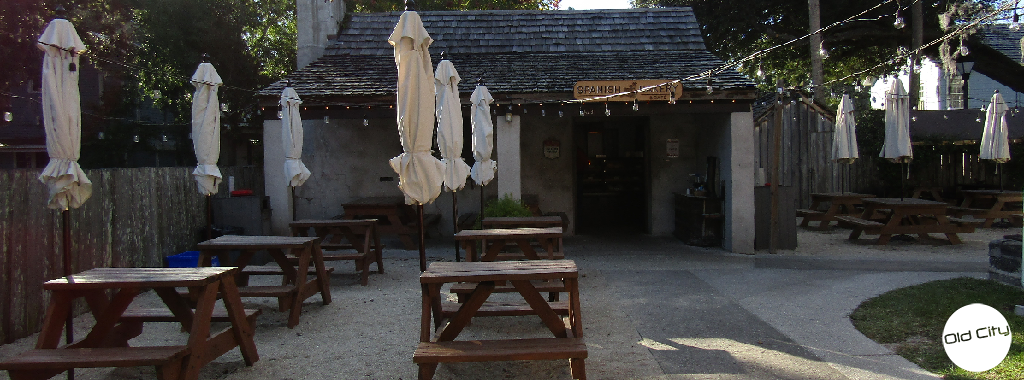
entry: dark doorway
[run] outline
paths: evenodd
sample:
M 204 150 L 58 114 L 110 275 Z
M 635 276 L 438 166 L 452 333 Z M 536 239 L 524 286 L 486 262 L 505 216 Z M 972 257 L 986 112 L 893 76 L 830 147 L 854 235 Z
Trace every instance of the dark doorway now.
M 581 234 L 648 233 L 648 156 L 647 141 L 649 121 L 647 117 L 598 117 L 594 118 L 579 118 L 574 123 L 574 144 L 576 159 L 576 232 Z

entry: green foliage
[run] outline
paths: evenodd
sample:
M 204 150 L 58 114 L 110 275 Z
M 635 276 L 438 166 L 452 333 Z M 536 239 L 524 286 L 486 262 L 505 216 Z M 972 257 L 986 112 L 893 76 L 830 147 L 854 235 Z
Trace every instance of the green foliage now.
M 708 48 L 726 61 L 734 62 L 753 53 L 787 42 L 807 34 L 809 26 L 808 3 L 803 0 L 631 0 L 634 7 L 673 7 L 688 6 L 694 9 Z M 870 77 L 878 77 L 896 71 L 904 62 L 887 62 L 911 44 L 911 35 L 909 2 L 890 2 L 859 17 L 854 21 L 831 28 L 822 33 L 829 56 L 824 61 L 825 81 L 835 80 L 880 65 L 877 69 L 871 70 L 844 81 L 848 84 Z M 805 85 L 809 83 L 810 60 L 810 40 L 806 38 L 775 50 L 742 66 L 741 71 L 757 81 L 763 89 L 773 88 L 777 79 L 783 79 L 789 85 Z M 939 15 L 954 8 L 960 10 L 954 23 L 961 23 L 979 13 L 993 8 L 996 0 L 941 0 L 923 3 L 925 43 L 944 35 L 939 23 Z M 879 4 L 878 0 L 853 0 L 838 2 L 829 2 L 821 7 L 821 26 L 825 27 L 858 14 Z M 898 6 L 908 26 L 897 30 L 893 25 Z M 927 56 L 938 57 L 938 49 L 934 46 L 924 51 Z M 968 2 L 972 7 L 957 6 Z M 759 69 L 765 75 L 757 76 Z
M 511 195 L 506 194 L 504 197 L 488 202 L 484 208 L 483 217 L 528 217 L 533 215 L 529 208 L 520 200 L 512 197 Z
M 945 379 L 1019 379 L 1021 369 L 1024 365 L 1024 318 L 1014 314 L 1014 307 L 1024 296 L 1023 290 L 991 281 L 967 278 L 935 281 L 891 291 L 866 301 L 850 314 L 850 318 L 855 327 L 866 336 L 879 343 L 894 344 L 896 353 L 930 371 L 946 375 Z M 1012 342 L 1008 356 L 1001 364 L 989 371 L 978 373 L 967 372 L 954 366 L 946 356 L 940 339 L 946 321 L 957 309 L 972 303 L 983 303 L 1000 311 L 1009 323 L 1012 333 Z

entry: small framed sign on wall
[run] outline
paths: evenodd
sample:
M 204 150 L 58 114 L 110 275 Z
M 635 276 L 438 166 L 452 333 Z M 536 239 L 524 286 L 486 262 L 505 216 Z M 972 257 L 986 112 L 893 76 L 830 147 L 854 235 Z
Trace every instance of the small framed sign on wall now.
M 549 159 L 556 159 L 560 157 L 560 141 L 553 138 L 549 138 L 543 142 L 543 152 L 545 157 Z
M 679 139 L 666 139 L 666 156 L 669 158 L 679 158 Z

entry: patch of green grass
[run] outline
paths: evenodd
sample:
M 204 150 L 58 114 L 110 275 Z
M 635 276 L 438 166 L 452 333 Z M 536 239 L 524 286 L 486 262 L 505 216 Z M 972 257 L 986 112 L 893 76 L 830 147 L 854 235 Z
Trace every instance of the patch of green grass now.
M 866 336 L 893 349 L 897 354 L 919 365 L 926 370 L 943 375 L 945 379 L 1003 379 L 1024 380 L 1024 318 L 1014 314 L 1014 304 L 1024 304 L 1024 290 L 991 281 L 966 278 L 956 279 L 935 281 L 891 291 L 863 302 L 850 316 L 854 326 Z M 990 306 L 1001 312 L 1008 321 L 1012 334 L 1012 343 L 1006 359 L 996 367 L 988 371 L 978 373 L 965 371 L 955 366 L 946 356 L 941 340 L 942 331 L 948 318 L 959 308 L 972 303 L 982 303 Z

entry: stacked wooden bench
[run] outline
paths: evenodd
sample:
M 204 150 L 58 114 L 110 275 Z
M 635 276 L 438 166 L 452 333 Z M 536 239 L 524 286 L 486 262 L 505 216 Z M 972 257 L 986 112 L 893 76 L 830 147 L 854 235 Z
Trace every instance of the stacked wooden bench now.
M 584 359 L 588 357 L 587 347 L 584 341 L 578 338 L 536 338 L 534 339 L 455 341 L 439 342 L 420 342 L 414 354 L 413 361 L 419 365 L 419 380 L 427 380 L 433 377 L 437 363 L 502 361 L 519 360 L 569 360 L 572 379 L 586 380 Z
M 143 366 L 155 366 L 158 380 L 172 380 L 179 379 L 185 358 L 191 353 L 188 346 L 152 346 L 144 347 L 76 348 L 72 349 L 38 349 L 30 350 L 0 363 L 0 370 L 7 370 L 12 380 L 30 380 L 46 379 L 68 370 L 78 368 L 128 367 Z

